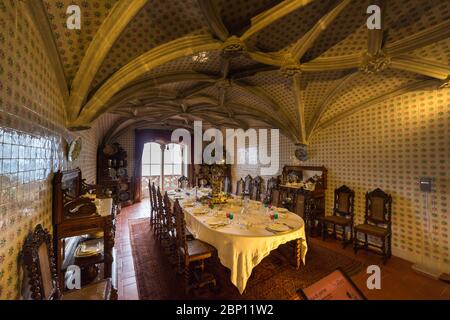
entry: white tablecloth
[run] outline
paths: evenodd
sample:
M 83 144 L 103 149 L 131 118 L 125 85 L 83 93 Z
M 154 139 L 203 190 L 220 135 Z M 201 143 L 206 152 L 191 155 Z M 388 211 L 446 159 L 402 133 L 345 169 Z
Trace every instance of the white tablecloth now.
M 201 205 L 197 204 L 193 207 L 185 206 L 186 202 L 180 198 L 180 202 L 185 214 L 186 225 L 194 237 L 215 247 L 221 263 L 231 270 L 231 281 L 238 289 L 241 295 L 244 291 L 248 280 L 254 267 L 273 250 L 282 244 L 298 239 L 302 239 L 301 257 L 304 264 L 307 250 L 304 223 L 302 218 L 292 213 L 279 214 L 278 222 L 288 225 L 292 228 L 286 232 L 276 233 L 267 230 L 266 227 L 271 224 L 270 216 L 257 204 L 250 205 L 248 212 L 244 214 L 240 213 L 241 208 L 237 205 L 227 205 L 223 208 L 212 209 L 208 214 L 200 215 L 192 213 Z M 217 228 L 212 227 L 207 223 L 213 219 L 222 219 L 226 222 L 230 220 L 226 219 L 226 212 L 234 212 L 234 218 L 230 224 Z M 175 196 L 171 195 L 172 201 Z

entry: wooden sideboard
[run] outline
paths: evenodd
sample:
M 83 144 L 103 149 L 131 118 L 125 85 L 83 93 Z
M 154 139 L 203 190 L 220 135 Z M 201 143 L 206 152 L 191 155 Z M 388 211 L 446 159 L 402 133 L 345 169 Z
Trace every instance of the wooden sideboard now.
M 86 193 L 92 193 L 98 197 L 102 196 L 100 186 L 87 184 L 82 179 L 80 169 L 65 171 L 58 171 L 53 178 L 53 221 L 54 247 L 58 274 L 61 290 L 65 289 L 65 275 L 67 268 L 71 265 L 77 265 L 81 270 L 82 283 L 86 284 L 98 278 L 112 278 L 113 286 L 117 289 L 117 276 L 114 255 L 115 218 L 117 211 L 117 206 L 113 204 L 110 215 L 100 215 L 92 198 L 85 197 Z M 103 253 L 90 257 L 76 258 L 75 250 L 80 242 L 84 241 L 88 235 L 96 235 L 100 235 L 99 238 L 103 238 Z
M 307 230 L 313 234 L 318 234 L 321 229 L 321 219 L 325 214 L 325 196 L 327 185 L 327 169 L 322 166 L 294 166 L 286 165 L 283 169 L 280 179 L 279 189 L 282 195 L 283 205 L 290 210 L 294 211 L 305 220 Z M 296 184 L 300 182 L 307 182 L 314 183 L 314 190 L 309 190 Z

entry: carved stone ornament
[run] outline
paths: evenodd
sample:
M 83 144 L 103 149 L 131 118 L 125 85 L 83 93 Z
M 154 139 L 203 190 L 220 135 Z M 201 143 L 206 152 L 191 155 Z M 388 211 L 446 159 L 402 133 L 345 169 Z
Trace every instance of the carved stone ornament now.
M 239 55 L 247 51 L 246 45 L 245 44 L 242 40 L 235 36 L 232 36 L 225 41 L 222 47 L 222 55 L 225 57 L 234 57 Z
M 450 88 L 450 76 L 446 78 L 443 82 L 440 87 L 441 89 L 446 88 Z
M 294 76 L 297 74 L 302 73 L 301 65 L 295 61 L 287 60 L 282 66 L 280 70 L 283 75 L 284 76 L 289 78 Z
M 382 52 L 379 52 L 379 53 L 373 56 L 368 54 L 364 57 L 364 60 L 362 66 L 360 67 L 360 71 L 365 72 L 363 73 L 371 74 L 383 71 L 384 70 L 390 66 L 391 62 L 391 60 L 389 56 Z
M 231 87 L 231 83 L 229 79 L 220 79 L 222 80 L 218 80 L 215 84 L 216 88 L 221 89 L 219 88 L 227 89 L 225 88 L 229 88 Z

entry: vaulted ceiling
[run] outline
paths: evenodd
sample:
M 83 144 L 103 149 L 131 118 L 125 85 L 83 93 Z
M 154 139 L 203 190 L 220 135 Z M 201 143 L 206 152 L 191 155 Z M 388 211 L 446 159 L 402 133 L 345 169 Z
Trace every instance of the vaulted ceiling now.
M 450 71 L 450 2 L 438 0 L 377 0 L 284 0 L 44 0 L 26 0 L 35 13 L 34 18 L 39 25 L 61 84 L 61 91 L 65 98 L 68 127 L 74 130 L 85 129 L 104 112 L 121 115 L 108 134 L 112 136 L 131 128 L 150 126 L 187 127 L 195 120 L 202 120 L 214 126 L 247 128 L 267 126 L 279 128 L 296 143 L 307 143 L 313 133 L 357 111 L 406 92 L 432 86 L 448 86 Z M 366 9 L 372 4 L 378 4 L 384 12 L 382 30 L 368 30 Z M 82 14 L 82 30 L 66 29 L 67 7 L 73 4 L 80 5 Z

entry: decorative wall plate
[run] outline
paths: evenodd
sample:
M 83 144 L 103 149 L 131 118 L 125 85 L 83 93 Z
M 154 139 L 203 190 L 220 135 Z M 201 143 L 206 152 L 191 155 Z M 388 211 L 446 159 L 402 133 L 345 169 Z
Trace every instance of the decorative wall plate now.
M 114 155 L 118 150 L 116 146 L 115 145 L 107 144 L 106 144 L 103 149 L 103 153 L 108 156 Z
M 70 143 L 68 154 L 68 161 L 71 162 L 76 160 L 79 156 L 80 155 L 82 146 L 81 137 L 78 137 Z
M 128 183 L 120 183 L 119 186 L 119 190 L 122 191 L 127 191 L 128 189 Z
M 298 160 L 302 161 L 306 161 L 308 160 L 308 156 L 307 152 L 306 145 L 298 145 L 298 147 L 295 151 L 295 155 Z
M 120 202 L 121 200 L 122 202 L 130 200 L 130 196 L 129 192 L 120 192 L 119 195 Z
M 127 175 L 127 169 L 125 168 L 119 168 L 117 171 L 117 176 L 121 178 L 126 177 Z

